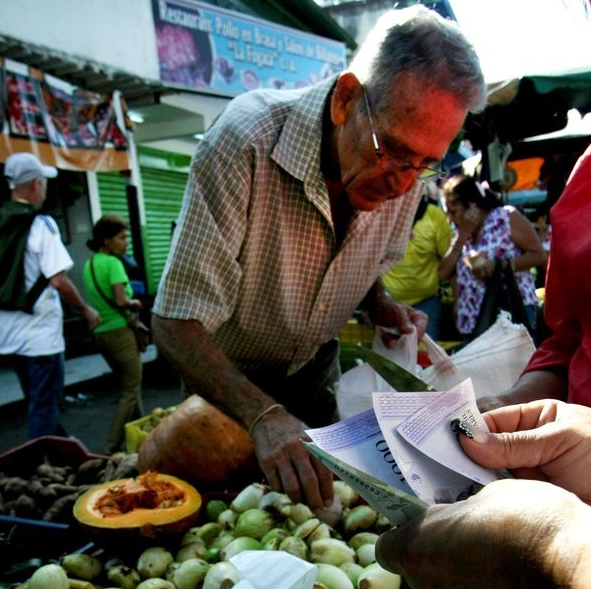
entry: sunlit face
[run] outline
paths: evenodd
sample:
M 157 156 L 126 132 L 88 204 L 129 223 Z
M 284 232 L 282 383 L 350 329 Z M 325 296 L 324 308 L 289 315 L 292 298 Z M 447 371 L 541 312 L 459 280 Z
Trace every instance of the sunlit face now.
M 416 181 L 421 167 L 434 165 L 444 157 L 448 147 L 461 128 L 466 112 L 451 93 L 435 88 L 425 89 L 412 79 L 407 78 L 398 81 L 389 102 L 393 106 L 388 111 L 372 112 L 373 126 L 382 150 L 388 157 L 381 159 L 377 156 L 366 106 L 358 102 L 358 107 L 350 109 L 339 131 L 337 146 L 342 183 L 352 205 L 359 210 L 368 211 L 374 210 L 384 202 L 398 197 L 406 193 Z M 388 164 L 388 159 L 395 162 L 405 161 L 415 168 Z M 364 101 L 360 84 L 353 100 Z
M 127 229 L 123 229 L 113 237 L 105 239 L 105 245 L 111 253 L 118 256 L 122 256 L 126 252 L 128 243 Z

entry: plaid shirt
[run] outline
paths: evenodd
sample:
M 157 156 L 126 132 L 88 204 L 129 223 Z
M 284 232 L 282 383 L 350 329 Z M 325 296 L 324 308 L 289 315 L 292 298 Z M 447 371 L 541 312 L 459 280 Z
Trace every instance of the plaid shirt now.
M 323 109 L 335 79 L 331 78 L 310 88 L 291 91 L 264 90 L 247 92 L 232 100 L 197 148 L 178 224 L 153 311 L 162 317 L 201 321 L 215 343 L 243 370 L 283 370 L 290 375 L 311 359 L 320 346 L 336 336 L 377 278 L 391 268 L 404 254 L 420 191 L 418 184 L 404 197 L 388 201 L 373 212 L 355 211 L 340 249 L 336 244 L 327 189 L 320 168 Z

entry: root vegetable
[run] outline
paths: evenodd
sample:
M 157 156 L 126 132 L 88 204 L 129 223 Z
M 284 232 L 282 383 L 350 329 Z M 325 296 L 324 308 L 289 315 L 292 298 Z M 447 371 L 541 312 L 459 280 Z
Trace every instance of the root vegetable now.
M 42 518 L 43 521 L 55 521 L 62 516 L 66 519 L 70 519 L 71 515 L 71 511 L 78 497 L 78 491 L 61 497 L 54 502 L 51 506 L 44 514 Z
M 129 454 L 124 454 L 114 459 L 116 463 L 116 467 L 113 476 L 113 480 L 136 477 L 138 474 L 138 457 L 137 453 L 127 453 Z
M 0 489 L 5 499 L 8 500 L 15 498 L 26 492 L 28 481 L 20 477 L 5 477 L 0 483 Z
M 92 484 L 100 482 L 100 473 L 105 469 L 106 460 L 101 458 L 88 459 L 79 466 L 75 476 L 75 480 L 77 484 Z

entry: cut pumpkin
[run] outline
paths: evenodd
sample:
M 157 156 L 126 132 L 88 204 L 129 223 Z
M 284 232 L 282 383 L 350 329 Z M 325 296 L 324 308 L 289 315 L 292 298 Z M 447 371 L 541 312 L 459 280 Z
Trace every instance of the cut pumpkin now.
M 75 518 L 98 544 L 112 543 L 115 539 L 119 540 L 133 536 L 157 539 L 177 536 L 185 533 L 196 521 L 201 505 L 201 496 L 194 487 L 176 477 L 148 471 L 135 479 L 120 479 L 95 486 L 79 497 L 73 508 Z

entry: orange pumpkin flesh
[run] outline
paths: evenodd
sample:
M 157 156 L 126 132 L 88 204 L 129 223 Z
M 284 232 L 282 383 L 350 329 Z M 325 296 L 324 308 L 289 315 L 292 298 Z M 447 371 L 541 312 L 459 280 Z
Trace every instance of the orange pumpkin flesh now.
M 235 421 L 198 395 L 190 395 L 177 409 L 154 428 L 142 443 L 138 451 L 138 467 L 140 472 L 154 470 L 179 477 L 203 488 L 220 488 L 220 484 L 226 488 L 234 486 L 241 487 L 245 481 L 253 480 L 253 474 L 256 464 L 253 446 L 246 430 Z
M 175 537 L 185 533 L 196 521 L 201 505 L 201 496 L 194 487 L 175 477 L 148 471 L 136 479 L 121 479 L 95 486 L 81 496 L 76 502 L 73 509 L 76 520 L 98 544 L 128 543 L 132 536 L 155 539 Z

